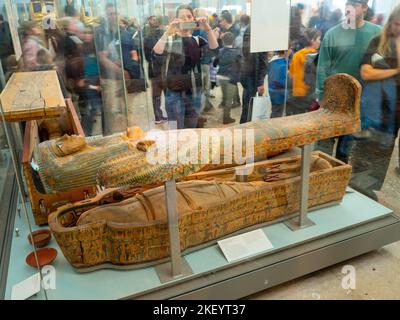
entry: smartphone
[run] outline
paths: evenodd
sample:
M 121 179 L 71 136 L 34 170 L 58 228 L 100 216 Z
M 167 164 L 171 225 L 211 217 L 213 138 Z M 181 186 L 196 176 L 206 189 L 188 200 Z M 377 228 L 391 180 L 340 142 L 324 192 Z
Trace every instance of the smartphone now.
M 194 21 L 195 22 L 186 22 L 180 23 L 180 29 L 183 30 L 193 30 L 199 27 L 199 23 Z

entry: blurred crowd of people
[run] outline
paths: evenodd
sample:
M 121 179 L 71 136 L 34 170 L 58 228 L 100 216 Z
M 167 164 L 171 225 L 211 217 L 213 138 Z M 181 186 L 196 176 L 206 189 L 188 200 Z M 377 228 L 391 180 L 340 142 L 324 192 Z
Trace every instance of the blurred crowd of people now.
M 104 136 L 136 124 L 135 111 L 147 108 L 146 91 L 151 92 L 155 123 L 170 122 L 178 128 L 196 128 L 205 126 L 209 114 L 216 111 L 215 98 L 219 95 L 222 112 L 221 125 L 248 122 L 253 98 L 268 92 L 272 103 L 272 118 L 317 110 L 324 91 L 324 81 L 333 74 L 347 73 L 358 79 L 363 84 L 362 107 L 362 134 L 340 138 L 336 156 L 347 163 L 355 139 L 368 138 L 372 129 L 387 133 L 385 144 L 392 145 L 399 127 L 399 107 L 397 91 L 399 82 L 398 49 L 400 42 L 400 9 L 395 9 L 383 27 L 385 17 L 381 14 L 376 15 L 368 5 L 368 0 L 348 0 L 343 10 L 333 10 L 327 5 L 309 8 L 302 4 L 291 7 L 289 50 L 274 52 L 254 53 L 250 52 L 251 17 L 244 14 L 234 15 L 227 10 L 210 15 L 204 9 L 182 5 L 177 8 L 174 16 L 149 16 L 142 26 L 134 19 L 127 18 L 111 3 L 105 6 L 105 15 L 98 26 L 82 24 L 72 0 L 64 8 L 65 17 L 57 20 L 54 28 L 43 28 L 32 20 L 21 24 L 20 34 L 24 58 L 18 63 L 12 54 L 11 37 L 7 23 L 0 15 L 0 57 L 7 75 L 18 69 L 29 70 L 57 70 L 61 82 L 65 84 L 65 94 L 74 97 L 86 135 L 91 135 L 95 119 L 101 119 Z M 241 108 L 241 117 L 237 121 L 231 114 L 232 108 Z M 268 75 L 268 88 L 264 85 Z
M 318 7 L 310 8 L 311 15 L 307 24 L 303 23 L 305 5 L 299 4 L 291 8 L 290 41 L 289 51 L 277 52 L 269 62 L 269 88 L 273 109 L 272 116 L 280 116 L 283 112 L 283 105 L 286 101 L 285 115 L 293 115 L 310 111 L 317 109 L 324 94 L 324 82 L 329 76 L 339 73 L 346 73 L 355 77 L 362 85 L 361 114 L 363 131 L 357 134 L 340 138 L 336 150 L 336 157 L 348 164 L 355 141 L 368 139 L 372 133 L 381 132 L 379 144 L 388 147 L 393 147 L 400 123 L 399 116 L 400 112 L 397 92 L 399 75 L 397 42 L 400 44 L 400 34 L 396 23 L 400 23 L 400 8 L 396 8 L 390 15 L 388 21 L 383 25 L 385 19 L 382 14 L 375 15 L 367 0 L 348 0 L 343 13 L 340 9 L 330 10 L 329 6 L 323 4 Z
M 344 14 L 339 10 L 330 12 L 328 7 L 322 5 L 310 19 L 307 28 L 299 23 L 300 19 L 292 19 L 291 30 L 291 53 L 288 62 L 290 86 L 286 114 L 295 114 L 315 110 L 324 96 L 324 82 L 330 76 L 340 73 L 350 74 L 358 80 L 362 86 L 361 105 L 361 125 L 363 130 L 359 133 L 340 137 L 336 146 L 335 155 L 339 159 L 348 164 L 355 149 L 369 148 L 369 152 L 379 154 L 379 169 L 375 164 L 366 166 L 360 158 L 357 163 L 352 161 L 354 173 L 368 168 L 371 175 L 378 181 L 373 190 L 379 190 L 384 180 L 389 165 L 400 124 L 400 106 L 398 93 L 400 81 L 399 59 L 400 55 L 400 6 L 396 7 L 390 14 L 386 22 L 382 14 L 375 15 L 369 4 L 370 0 L 347 0 Z M 297 17 L 301 17 L 303 6 L 299 5 L 291 10 Z
M 231 108 L 244 106 L 242 122 L 247 121 L 248 107 L 251 99 L 258 91 L 263 94 L 263 83 L 267 67 L 266 55 L 250 54 L 250 17 L 245 15 L 234 16 L 227 10 L 208 16 L 204 10 L 184 5 L 179 6 L 174 17 L 150 16 L 144 25 L 139 25 L 136 20 L 124 17 L 112 3 L 107 4 L 100 25 L 84 25 L 72 0 L 64 7 L 64 17 L 50 23 L 51 28 L 45 28 L 35 20 L 22 22 L 19 30 L 22 49 L 22 59 L 18 62 L 10 51 L 2 50 L 2 60 L 8 75 L 17 70 L 33 71 L 53 69 L 57 70 L 66 95 L 72 97 L 79 112 L 85 133 L 91 136 L 94 122 L 101 116 L 104 135 L 112 134 L 136 123 L 134 114 L 139 106 L 146 107 L 146 89 L 151 91 L 153 109 L 156 125 L 166 121 L 179 128 L 203 127 L 207 121 L 206 113 L 215 109 L 212 100 L 215 96 L 213 89 L 221 85 L 224 98 L 220 106 L 224 110 L 222 124 L 235 123 L 229 112 Z M 238 83 L 242 84 L 244 91 L 241 99 Z M 9 45 L 13 42 L 3 37 L 5 43 Z

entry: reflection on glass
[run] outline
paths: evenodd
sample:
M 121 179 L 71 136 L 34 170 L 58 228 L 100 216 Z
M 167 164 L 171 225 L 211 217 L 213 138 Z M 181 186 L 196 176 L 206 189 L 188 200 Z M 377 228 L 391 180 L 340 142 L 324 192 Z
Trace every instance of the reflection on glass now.
M 141 43 L 136 28 L 120 15 L 117 5 L 108 3 L 105 8 L 106 18 L 96 30 L 96 45 L 98 52 L 102 78 L 102 90 L 104 101 L 104 134 L 110 134 L 122 131 L 124 128 L 144 123 L 135 116 L 135 112 L 145 111 L 145 95 L 146 85 L 143 73 L 143 67 L 140 60 Z
M 100 0 L 21 1 L 13 2 L 17 26 L 23 48 L 23 60 L 18 62 L 13 54 L 6 22 L 1 26 L 0 53 L 6 79 L 17 70 L 46 70 L 50 68 L 57 70 L 66 96 L 71 98 L 79 116 L 86 135 L 107 135 L 124 131 L 128 127 L 139 126 L 144 129 L 193 128 L 197 127 L 214 128 L 247 122 L 253 118 L 254 100 L 261 95 L 272 107 L 272 118 L 291 115 L 317 110 L 322 97 L 324 79 L 341 71 L 355 76 L 363 84 L 363 132 L 358 135 L 341 138 L 336 149 L 331 141 L 319 142 L 316 147 L 354 165 L 354 184 L 371 196 L 373 187 L 379 189 L 387 171 L 387 165 L 374 165 L 384 169 L 376 176 L 376 168 L 372 168 L 374 183 L 367 187 L 358 182 L 357 175 L 366 171 L 363 161 L 365 150 L 371 147 L 371 135 L 384 150 L 376 157 L 377 162 L 384 157 L 387 164 L 393 150 L 393 142 L 398 130 L 397 83 L 394 76 L 379 80 L 368 78 L 368 73 L 378 60 L 385 66 L 387 53 L 378 50 L 367 56 L 386 22 L 395 3 L 391 1 L 348 1 L 343 0 L 321 2 L 315 0 L 291 1 L 290 41 L 287 50 L 259 53 L 250 53 L 251 23 L 251 7 L 246 0 L 193 0 L 190 7 L 179 1 L 152 0 L 148 1 Z M 54 9 L 49 20 L 43 20 L 52 4 Z M 398 59 L 392 57 L 391 70 L 395 72 Z M 394 21 L 386 30 L 393 30 Z
M 13 49 L 11 33 L 9 24 L 6 18 L 5 14 L 1 13 L 3 11 L 0 11 L 0 59 L 2 67 L 4 74 L 8 74 L 6 73 L 12 68 L 11 61 L 7 61 L 10 56 L 14 54 L 14 49 Z M 1 9 L 3 6 L 0 7 Z M 1 1 L 0 4 L 1 6 Z
M 0 0 L 0 94 L 4 88 L 7 81 L 16 68 L 16 61 L 13 48 L 10 27 L 5 9 L 4 2 Z M 12 176 L 10 173 L 12 169 L 11 164 L 11 158 L 6 135 L 4 129 L 4 124 L 1 120 L 0 129 L 0 199 L 6 199 L 11 194 L 12 190 L 8 184 Z M 0 244 L 3 244 L 3 238 L 5 233 L 6 225 L 8 210 L 7 205 L 2 206 L 0 213 L 0 221 L 3 227 L 0 228 Z
M 200 119 L 202 88 L 201 64 L 202 54 L 207 54 L 207 51 L 216 51 L 218 47 L 217 37 L 208 23 L 207 18 L 203 17 L 196 18 L 193 9 L 189 6 L 183 5 L 177 8 L 175 17 L 169 25 L 165 33 L 157 43 L 154 48 L 154 58 L 160 65 L 166 81 L 166 109 L 169 121 L 176 123 L 178 128 L 194 128 L 203 126 L 202 119 Z M 194 36 L 194 31 L 198 31 L 197 36 Z

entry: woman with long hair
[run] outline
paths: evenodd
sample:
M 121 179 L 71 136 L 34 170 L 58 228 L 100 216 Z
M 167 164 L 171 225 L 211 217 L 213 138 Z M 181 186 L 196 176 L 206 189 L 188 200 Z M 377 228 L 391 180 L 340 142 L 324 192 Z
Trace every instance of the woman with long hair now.
M 361 76 L 364 81 L 363 86 L 363 92 L 361 104 L 362 123 L 363 129 L 375 129 L 384 133 L 388 134 L 386 141 L 381 142 L 390 145 L 394 143 L 394 137 L 397 133 L 399 126 L 399 110 L 397 110 L 399 103 L 399 96 L 398 91 L 400 83 L 400 69 L 399 65 L 400 59 L 400 5 L 394 9 L 389 18 L 380 35 L 374 38 L 371 42 L 362 63 L 361 70 Z
M 164 34 L 154 47 L 155 59 L 161 59 L 163 66 L 162 75 L 166 82 L 166 109 L 168 117 L 168 121 L 173 122 L 175 121 L 178 129 L 185 128 L 194 128 L 200 125 L 198 120 L 201 107 L 202 86 L 201 71 L 201 59 L 205 47 L 215 51 L 218 47 L 218 43 L 213 31 L 210 26 L 206 17 L 201 17 L 196 19 L 192 7 L 185 5 L 180 5 L 176 11 L 176 17 L 170 24 Z M 207 32 L 208 37 L 208 41 L 201 36 L 195 37 L 192 32 L 199 28 Z
M 379 154 L 379 162 L 369 162 L 367 167 L 365 161 L 359 164 L 356 162 L 352 164 L 355 170 L 359 170 L 359 166 L 365 171 L 370 170 L 371 174 L 377 181 L 373 186 L 373 190 L 380 190 L 384 180 L 392 157 L 394 144 L 400 123 L 399 117 L 400 113 L 399 107 L 400 69 L 399 65 L 400 59 L 400 6 L 397 6 L 391 14 L 380 35 L 371 40 L 371 42 L 363 60 L 360 72 L 363 83 L 363 90 L 361 100 L 361 121 L 363 130 L 360 134 L 356 134 L 355 137 L 366 141 L 358 141 L 358 147 L 362 150 L 368 148 L 376 154 Z

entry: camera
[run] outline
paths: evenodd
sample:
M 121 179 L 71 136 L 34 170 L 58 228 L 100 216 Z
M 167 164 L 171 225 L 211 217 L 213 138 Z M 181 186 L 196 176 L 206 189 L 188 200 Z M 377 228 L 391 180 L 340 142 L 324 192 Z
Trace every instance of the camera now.
M 184 22 L 180 23 L 180 27 L 178 27 L 182 30 L 193 30 L 199 27 L 199 23 L 194 21 L 192 22 Z

